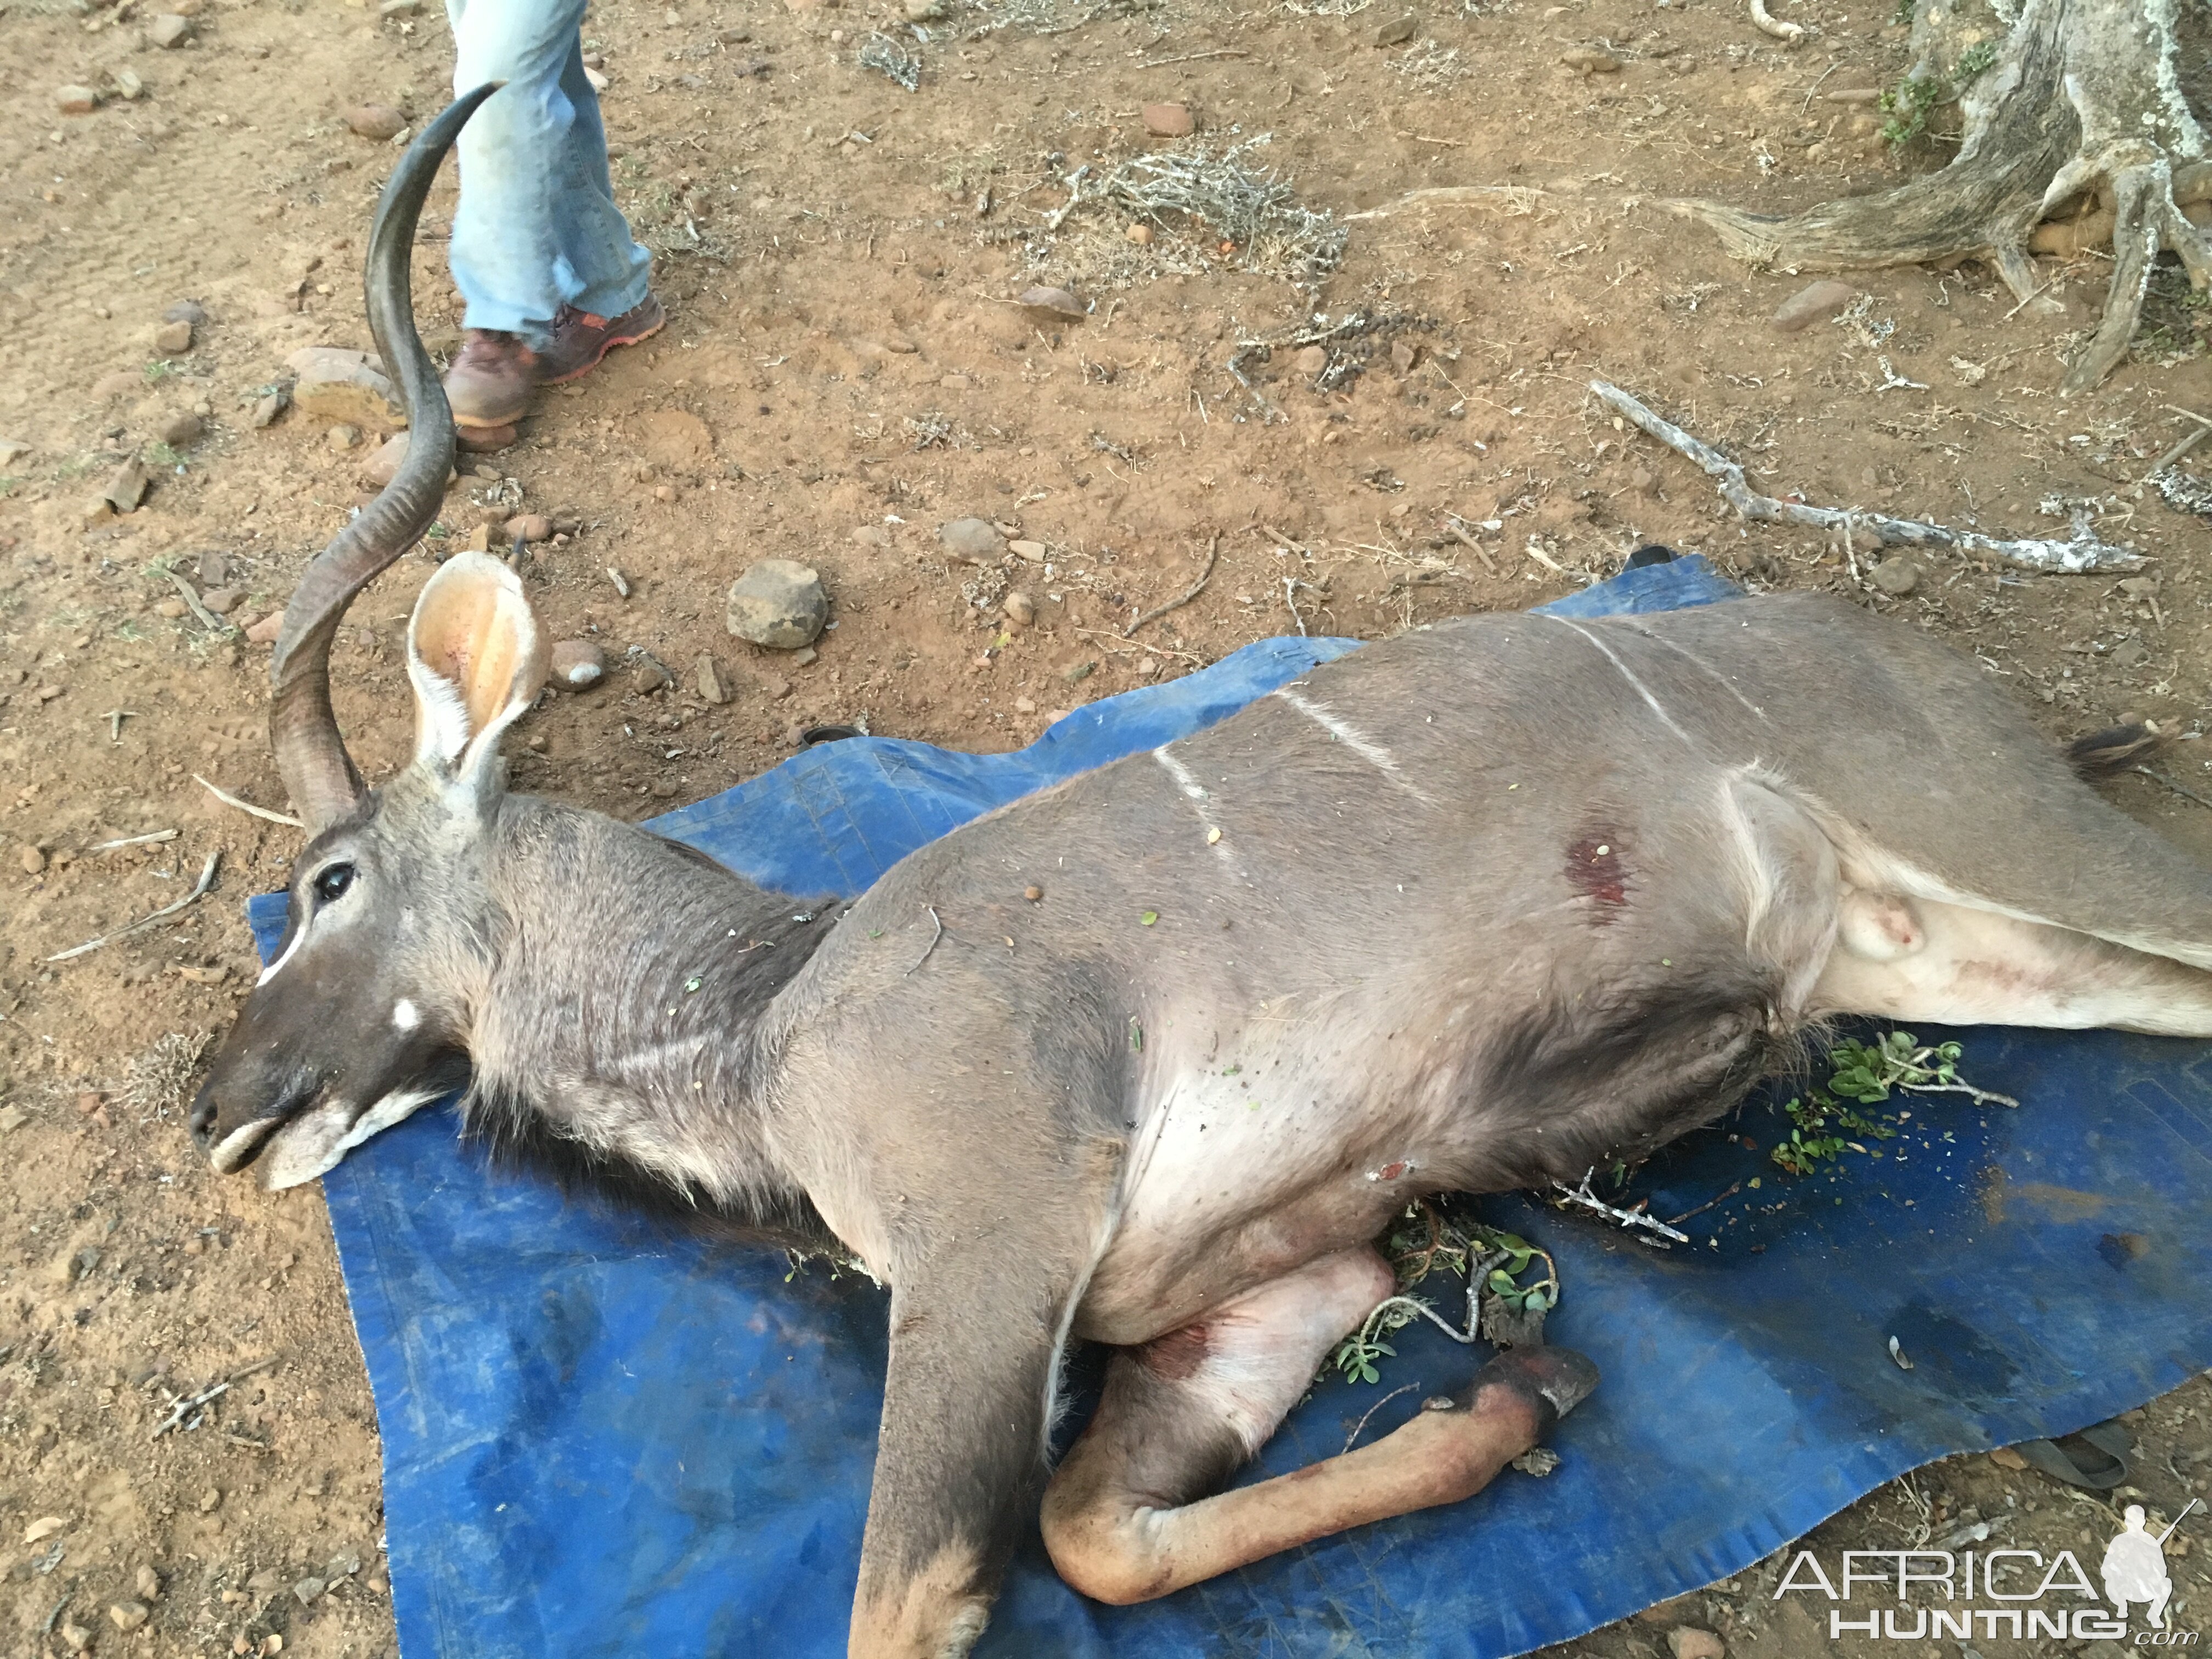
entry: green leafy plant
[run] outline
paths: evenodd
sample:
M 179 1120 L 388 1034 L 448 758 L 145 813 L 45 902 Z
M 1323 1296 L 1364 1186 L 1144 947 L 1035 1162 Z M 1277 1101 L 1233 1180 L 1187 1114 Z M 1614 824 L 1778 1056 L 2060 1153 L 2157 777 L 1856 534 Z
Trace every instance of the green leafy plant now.
M 2020 1103 L 2011 1097 L 1981 1090 L 1962 1081 L 1957 1074 L 1962 1050 L 1957 1042 L 1923 1046 L 1911 1032 L 1891 1031 L 1870 1045 L 1844 1039 L 1831 1050 L 1830 1060 L 1833 1071 L 1827 1087 L 1836 1094 L 1868 1104 L 1887 1100 L 1893 1090 L 1918 1093 L 1954 1092 L 1970 1095 L 1978 1103 L 1994 1103 L 2015 1107 Z
M 1379 1362 L 1397 1353 L 1387 1337 L 1425 1316 L 1468 1341 L 1474 1333 L 1454 1330 L 1427 1299 L 1410 1293 L 1437 1273 L 1465 1281 L 1472 1273 L 1482 1275 L 1466 1298 L 1470 1316 L 1486 1298 L 1510 1314 L 1537 1315 L 1557 1306 L 1561 1291 L 1555 1265 L 1547 1251 L 1512 1233 L 1447 1215 L 1428 1200 L 1408 1206 L 1379 1243 L 1397 1279 L 1397 1292 L 1382 1302 L 1331 1352 L 1323 1370 L 1336 1371 L 1350 1382 L 1372 1383 L 1379 1381 Z

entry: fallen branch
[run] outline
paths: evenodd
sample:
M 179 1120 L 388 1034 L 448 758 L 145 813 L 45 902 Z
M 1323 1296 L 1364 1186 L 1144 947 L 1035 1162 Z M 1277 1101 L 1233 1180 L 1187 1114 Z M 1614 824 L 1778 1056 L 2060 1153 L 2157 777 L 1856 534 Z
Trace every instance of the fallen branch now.
M 2212 799 L 2198 793 L 2179 783 L 2146 765 L 2138 764 L 2129 769 L 2149 778 L 2170 791 L 2202 806 L 2212 809 Z
M 233 625 L 208 609 L 197 592 L 185 577 L 173 568 L 164 571 L 176 586 L 191 612 L 207 629 L 218 635 L 232 631 Z
M 279 1359 L 271 1357 L 250 1366 L 190 1397 L 173 1397 L 169 1415 L 154 1431 L 150 1438 L 157 1439 L 164 1434 L 185 1425 L 185 1419 L 240 1382 L 276 1364 Z
M 305 828 L 301 820 L 273 810 L 260 807 L 224 790 L 199 775 L 194 774 L 192 777 L 222 803 L 264 820 L 296 828 Z
M 1897 1085 L 1899 1089 L 1914 1093 L 1960 1092 L 1971 1096 L 1978 1105 L 1996 1103 L 2016 1109 L 2021 1104 L 2015 1097 L 1992 1091 L 1985 1091 L 1963 1083 L 1937 1084 L 1914 1084 L 1899 1082 Z
M 1755 26 L 1766 34 L 1794 45 L 1802 40 L 1806 33 L 1802 26 L 1774 18 L 1768 10 L 1764 0 L 1750 0 L 1750 15 Z
M 1346 216 L 1346 222 L 1387 217 L 1403 209 L 1413 207 L 1482 204 L 1500 197 L 1524 210 L 1549 192 L 1534 187 L 1519 185 L 1463 185 L 1428 187 L 1408 191 L 1392 203 Z
M 1589 1187 L 1595 1170 L 1591 1168 L 1576 1188 L 1569 1188 L 1563 1182 L 1553 1182 L 1553 1191 L 1559 1200 L 1579 1205 L 1607 1217 L 1626 1228 L 1645 1228 L 1675 1242 L 1686 1243 L 1692 1242 L 1686 1234 L 1644 1212 L 1620 1208 L 1598 1199 Z
M 1445 521 L 1445 529 L 1476 556 L 1488 572 L 1494 575 L 1498 573 L 1497 567 L 1490 555 L 1456 519 L 1448 515 Z
M 61 962 L 82 956 L 111 943 L 135 935 L 191 904 L 209 891 L 220 862 L 221 850 L 210 852 L 195 887 L 185 896 L 126 927 L 43 959 L 48 963 Z
M 97 844 L 87 850 L 93 853 L 103 853 L 135 846 L 168 842 L 177 837 L 179 831 L 173 829 L 143 835 L 112 840 Z
M 1589 387 L 1603 404 L 1716 478 L 1721 495 L 1745 520 L 1796 524 L 1832 532 L 1851 526 L 1868 532 L 1879 545 L 1947 546 L 1967 553 L 1995 557 L 2029 569 L 2063 574 L 2138 568 L 2145 562 L 2141 555 L 2103 543 L 2078 516 L 2071 540 L 2031 539 L 2003 540 L 1966 531 L 1863 512 L 1820 507 L 1780 501 L 1750 489 L 1742 467 L 1654 412 L 1632 395 L 1601 379 Z
M 1209 582 L 1218 558 L 1218 538 L 1217 533 L 1210 542 L 1204 568 L 1195 583 L 1182 595 L 1140 616 L 1122 630 L 1123 638 L 1130 637 L 1140 628 L 1194 599 Z

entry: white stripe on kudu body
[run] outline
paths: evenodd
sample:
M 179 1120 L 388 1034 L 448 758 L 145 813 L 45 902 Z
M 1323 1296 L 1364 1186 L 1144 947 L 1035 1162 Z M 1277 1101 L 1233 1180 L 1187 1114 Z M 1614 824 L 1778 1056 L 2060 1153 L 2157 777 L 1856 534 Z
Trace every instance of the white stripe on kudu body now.
M 1567 619 L 1553 616 L 1546 618 L 1574 631 L 1598 650 L 1674 735 L 1687 744 L 1692 741 L 1651 692 L 1605 642 L 1590 631 Z
M 1291 706 L 1330 732 L 1333 738 L 1382 772 L 1394 784 L 1425 805 L 1434 805 L 1431 797 L 1402 776 L 1395 757 L 1328 710 L 1304 697 L 1286 685 L 1269 694 Z

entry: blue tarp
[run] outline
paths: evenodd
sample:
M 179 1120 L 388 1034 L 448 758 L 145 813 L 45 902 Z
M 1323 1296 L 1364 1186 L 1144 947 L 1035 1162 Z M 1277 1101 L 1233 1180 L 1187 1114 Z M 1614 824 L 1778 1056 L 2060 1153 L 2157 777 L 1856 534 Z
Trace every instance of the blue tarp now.
M 1593 1357 L 1605 1381 L 1556 1436 L 1563 1465 L 1544 1480 L 1510 1473 L 1471 1501 L 1330 1538 L 1144 1607 L 1104 1609 L 1066 1589 L 1032 1539 L 1015 1565 L 980 1655 L 1491 1659 L 1558 1641 L 1743 1568 L 1894 1475 L 1940 1455 L 2071 1431 L 2147 1401 L 2212 1362 L 2212 1046 L 2119 1035 L 1958 1031 L 1973 1081 L 2021 1097 L 2019 1111 L 1923 1097 L 1892 1106 L 1899 1133 L 1821 1175 L 1785 1179 L 1767 1157 L 1789 1125 L 1766 1095 L 1647 1164 L 1630 1191 L 1667 1218 L 1737 1193 L 1683 1224 L 1695 1241 L 1662 1255 L 1608 1228 L 1514 1198 L 1485 1200 L 1486 1215 L 1547 1245 L 1566 1286 L 1548 1335 Z M 324 1185 L 379 1412 L 392 1592 L 404 1659 L 842 1655 L 866 1498 L 885 1356 L 885 1297 L 863 1280 L 789 1270 L 780 1255 L 708 1248 L 483 1169 L 444 1109 L 427 1111 L 352 1153 Z M 872 738 L 825 745 L 655 823 L 771 887 L 855 895 L 909 849 L 1012 798 L 1216 720 L 1353 641 L 1274 639 L 1180 680 L 1090 705 L 1017 754 L 979 757 Z M 1379 1386 L 1319 1385 L 1244 1479 L 1280 1473 L 1337 1452 L 1362 1413 L 1399 1383 L 1419 1383 L 1375 1414 L 1369 1437 L 1401 1422 L 1424 1395 L 1459 1387 L 1482 1358 L 1423 1327 L 1401 1333 Z M 1721 601 L 1735 592 L 1692 557 L 1629 573 L 1549 608 L 1582 616 Z M 281 895 L 249 907 L 264 951 L 281 927 Z

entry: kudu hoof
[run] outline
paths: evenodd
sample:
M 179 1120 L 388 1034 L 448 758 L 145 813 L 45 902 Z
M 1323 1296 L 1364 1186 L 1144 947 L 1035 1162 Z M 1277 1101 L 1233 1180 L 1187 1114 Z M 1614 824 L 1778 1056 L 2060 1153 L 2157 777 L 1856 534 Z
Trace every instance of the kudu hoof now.
M 1445 1400 L 1427 1402 L 1431 1409 L 1474 1410 L 1486 1390 L 1502 1389 L 1524 1404 L 1535 1418 L 1539 1440 L 1593 1392 L 1601 1378 L 1597 1367 L 1588 1358 L 1574 1351 L 1559 1347 L 1541 1346 L 1510 1350 L 1488 1361 L 1463 1391 Z

